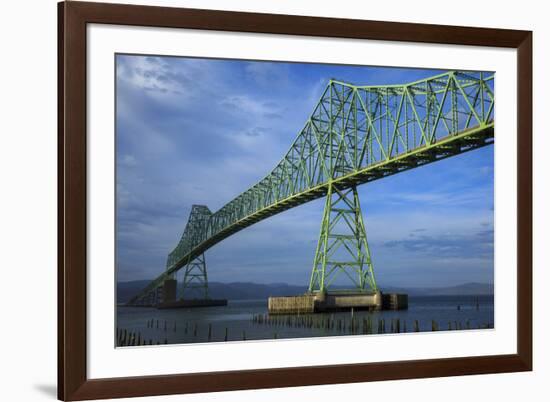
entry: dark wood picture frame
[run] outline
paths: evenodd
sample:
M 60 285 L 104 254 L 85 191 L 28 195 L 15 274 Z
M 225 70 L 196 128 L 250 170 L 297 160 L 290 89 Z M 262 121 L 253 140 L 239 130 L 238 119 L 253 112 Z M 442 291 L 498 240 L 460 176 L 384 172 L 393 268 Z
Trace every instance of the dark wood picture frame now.
M 510 30 L 356 20 L 143 6 L 71 2 L 58 3 L 58 397 L 62 400 L 76 400 L 266 388 L 475 374 L 526 371 L 532 370 L 532 32 Z M 464 45 L 499 47 L 517 49 L 518 86 L 517 90 L 518 134 L 517 253 L 517 354 L 505 355 L 321 366 L 118 378 L 88 379 L 86 370 L 87 352 L 86 325 L 87 198 L 86 123 L 86 26 L 90 23 L 264 33 Z

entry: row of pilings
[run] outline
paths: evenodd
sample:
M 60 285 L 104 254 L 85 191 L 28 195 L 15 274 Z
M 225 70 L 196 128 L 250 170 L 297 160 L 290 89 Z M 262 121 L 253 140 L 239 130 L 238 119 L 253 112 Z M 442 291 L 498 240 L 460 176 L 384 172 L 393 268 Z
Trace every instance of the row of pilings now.
M 141 331 L 135 331 L 124 329 L 117 329 L 117 346 L 130 346 L 153 345 L 168 344 L 168 334 L 166 334 L 163 342 L 157 340 L 156 342 L 141 335 Z M 196 340 L 206 332 L 207 334 L 205 341 L 212 342 L 214 335 L 214 330 L 212 324 L 208 323 L 205 328 L 199 329 L 199 324 L 196 322 L 192 323 L 186 322 L 185 325 L 182 325 L 180 330 L 186 335 L 192 336 Z M 157 330 L 161 333 L 178 332 L 177 322 L 170 323 L 166 320 L 151 319 L 146 322 L 146 328 Z M 247 340 L 246 330 L 242 330 L 233 335 L 233 340 Z M 223 341 L 229 341 L 229 328 L 225 327 L 223 331 Z
M 352 313 L 349 315 L 333 314 L 274 315 L 266 314 L 253 314 L 251 320 L 253 326 L 267 326 L 272 335 L 257 337 L 248 335 L 244 329 L 231 331 L 231 340 L 263 339 L 272 338 L 291 337 L 282 333 L 285 329 L 318 330 L 343 335 L 368 334 L 378 334 L 454 330 L 478 329 L 493 328 L 493 324 L 489 323 L 482 324 L 478 323 L 474 325 L 470 320 L 463 321 L 449 321 L 442 325 L 436 320 L 408 320 L 401 318 L 378 318 L 370 314 L 360 315 Z M 216 341 L 229 341 L 229 327 L 216 328 L 210 323 L 187 322 L 183 323 L 152 318 L 144 322 L 144 327 L 141 331 L 135 328 L 131 329 L 117 328 L 116 339 L 116 346 L 133 346 L 169 344 L 168 340 L 183 334 L 187 341 L 196 342 L 212 342 L 216 334 Z
M 143 336 L 142 336 L 140 331 L 132 331 L 125 329 L 117 329 L 117 333 L 116 338 L 117 339 L 116 346 L 132 346 L 155 345 L 159 345 L 162 343 L 159 341 L 154 342 L 151 338 L 147 339 Z M 165 338 L 163 344 L 168 344 L 168 340 L 169 339 Z
M 351 334 L 373 334 L 396 333 L 415 332 L 426 331 L 419 320 L 409 321 L 409 328 L 407 325 L 407 320 L 398 318 L 388 319 L 382 318 L 378 319 L 374 318 L 369 315 L 365 317 L 357 317 L 352 313 L 349 320 L 331 315 L 280 315 L 258 314 L 253 315 L 252 319 L 252 323 L 256 325 L 264 325 L 272 327 L 315 329 Z M 447 327 L 440 327 L 439 321 L 431 320 L 428 324 L 432 331 L 447 330 L 481 329 L 486 328 L 492 328 L 492 324 L 488 323 L 475 326 L 468 319 L 464 322 L 458 321 L 449 321 Z

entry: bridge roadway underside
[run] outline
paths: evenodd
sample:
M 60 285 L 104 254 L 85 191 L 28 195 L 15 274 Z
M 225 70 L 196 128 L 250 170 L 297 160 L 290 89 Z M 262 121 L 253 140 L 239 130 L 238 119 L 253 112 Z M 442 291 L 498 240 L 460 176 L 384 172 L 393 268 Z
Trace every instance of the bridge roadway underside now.
M 445 137 L 427 146 L 423 145 L 389 159 L 339 177 L 332 180 L 332 185 L 342 189 L 348 188 L 376 180 L 463 153 L 489 145 L 494 144 L 494 121 L 490 124 L 465 131 L 458 134 Z M 185 255 L 181 259 L 153 281 L 138 295 L 132 300 L 131 304 L 162 284 L 164 279 L 171 276 L 195 258 L 219 242 L 237 232 L 262 220 L 297 206 L 322 197 L 327 194 L 329 182 L 327 182 L 302 192 L 293 195 L 255 212 L 227 227 L 196 246 L 192 251 Z
M 422 146 L 383 162 L 371 165 L 361 170 L 333 179 L 332 184 L 342 189 L 348 188 L 376 180 L 424 165 L 438 161 L 492 144 L 494 140 L 494 123 L 481 129 L 477 128 L 455 135 L 446 137 L 429 146 Z M 240 220 L 201 243 L 168 270 L 165 275 L 174 273 L 184 266 L 188 261 L 192 260 L 222 240 L 237 232 L 262 220 L 297 206 L 322 197 L 327 194 L 329 182 L 296 194 L 260 210 Z

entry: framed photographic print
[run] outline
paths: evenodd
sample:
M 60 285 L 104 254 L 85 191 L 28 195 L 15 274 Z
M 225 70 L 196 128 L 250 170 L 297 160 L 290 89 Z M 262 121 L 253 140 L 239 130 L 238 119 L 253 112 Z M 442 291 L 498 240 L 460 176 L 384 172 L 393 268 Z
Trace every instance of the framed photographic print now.
M 59 2 L 59 399 L 74 400 L 353 382 L 532 370 L 532 198 L 531 192 L 532 32 L 523 31 L 81 2 Z

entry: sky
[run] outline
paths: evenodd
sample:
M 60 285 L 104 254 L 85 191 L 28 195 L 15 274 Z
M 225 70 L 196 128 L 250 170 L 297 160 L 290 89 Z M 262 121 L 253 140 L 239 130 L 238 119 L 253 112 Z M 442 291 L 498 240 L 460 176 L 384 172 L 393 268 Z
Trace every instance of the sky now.
M 300 131 L 330 78 L 364 85 L 397 84 L 424 78 L 442 72 L 437 70 L 184 58 L 135 55 L 116 55 L 116 201 L 117 281 L 152 279 L 164 271 L 168 253 L 175 247 L 183 231 L 193 204 L 205 204 L 214 212 L 267 175 L 278 163 Z M 450 286 L 468 282 L 493 283 L 493 145 L 366 184 L 358 187 L 376 278 L 379 285 L 413 287 Z M 220 282 L 286 283 L 306 286 L 311 272 L 325 199 L 318 199 L 264 220 L 229 237 L 206 252 L 209 281 Z

